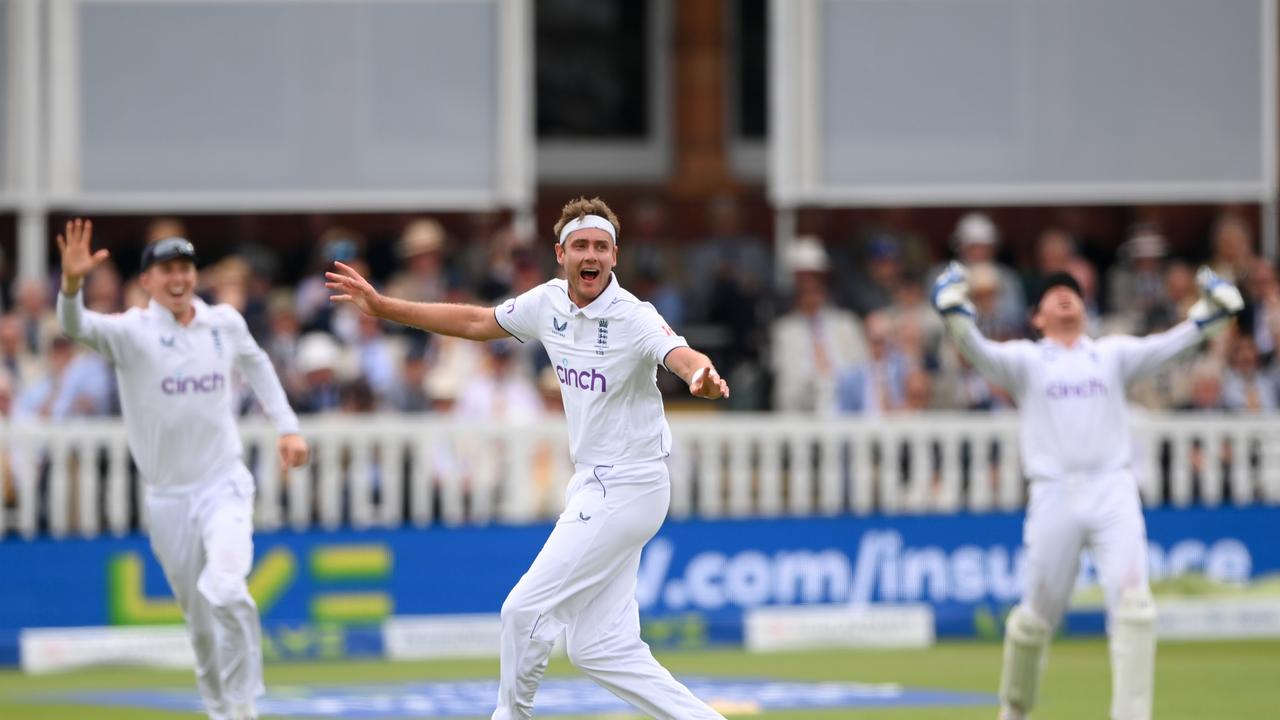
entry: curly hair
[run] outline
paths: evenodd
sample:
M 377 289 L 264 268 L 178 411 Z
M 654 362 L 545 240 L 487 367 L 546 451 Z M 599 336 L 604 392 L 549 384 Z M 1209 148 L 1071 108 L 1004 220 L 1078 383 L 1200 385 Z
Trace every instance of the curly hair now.
M 612 209 L 599 197 L 589 198 L 579 197 L 566 203 L 562 209 L 560 217 L 554 227 L 554 235 L 557 242 L 563 228 L 570 222 L 587 215 L 597 215 L 603 217 L 611 223 L 614 229 L 615 235 L 620 235 L 620 222 Z

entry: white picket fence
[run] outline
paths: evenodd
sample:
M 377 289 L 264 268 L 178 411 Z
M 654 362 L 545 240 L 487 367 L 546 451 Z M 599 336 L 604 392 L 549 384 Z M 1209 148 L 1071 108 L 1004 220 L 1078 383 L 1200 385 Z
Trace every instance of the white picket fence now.
M 927 414 L 880 419 L 828 421 L 772 414 L 719 414 L 674 416 L 671 422 L 677 443 L 671 456 L 672 516 L 709 518 L 887 513 L 943 513 L 1020 508 L 1026 489 L 1020 472 L 1015 414 Z M 247 459 L 258 480 L 257 523 L 260 530 L 447 524 L 522 523 L 556 516 L 571 469 L 562 421 L 528 425 L 473 425 L 430 416 L 374 415 L 306 419 L 303 430 L 314 451 L 311 466 L 281 476 L 276 465 L 274 429 L 259 420 L 242 424 Z M 130 462 L 123 424 L 109 420 L 56 425 L 28 424 L 0 425 L 0 454 L 7 454 L 14 487 L 0 512 L 0 535 L 94 536 L 104 532 L 120 535 L 145 524 L 140 484 Z M 1135 426 L 1136 471 L 1147 505 L 1280 504 L 1280 434 L 1275 420 L 1231 415 L 1140 415 Z

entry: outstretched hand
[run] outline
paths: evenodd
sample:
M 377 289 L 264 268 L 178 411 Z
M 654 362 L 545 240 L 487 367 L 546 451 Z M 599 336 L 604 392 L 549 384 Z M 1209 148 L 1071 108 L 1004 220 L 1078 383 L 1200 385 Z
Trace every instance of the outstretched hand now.
M 337 294 L 329 296 L 331 302 L 352 304 L 363 313 L 376 317 L 378 313 L 377 308 L 383 298 L 361 274 L 343 262 L 334 262 L 336 271 L 325 272 L 326 280 L 325 287 Z
M 55 238 L 60 253 L 64 292 L 72 293 L 78 290 L 85 276 L 109 257 L 109 251 L 102 249 L 95 251 L 91 250 L 92 224 L 91 220 L 76 219 L 66 222 L 65 235 L 60 234 Z
M 730 392 L 728 384 L 718 373 L 714 367 L 704 367 L 696 371 L 692 377 L 689 386 L 691 396 L 709 399 L 729 398 Z

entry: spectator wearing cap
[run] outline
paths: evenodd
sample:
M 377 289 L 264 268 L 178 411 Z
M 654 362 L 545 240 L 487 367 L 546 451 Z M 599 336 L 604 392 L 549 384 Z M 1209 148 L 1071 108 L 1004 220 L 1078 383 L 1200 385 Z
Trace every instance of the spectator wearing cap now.
M 405 268 L 393 275 L 388 284 L 387 294 L 413 302 L 440 302 L 446 293 L 448 284 L 445 268 L 446 233 L 442 225 L 433 218 L 420 218 L 409 223 L 402 233 L 396 249 L 397 255 Z
M 1019 277 L 1015 271 L 996 260 L 1000 240 L 998 228 L 987 215 L 979 212 L 970 212 L 961 217 L 956 226 L 952 238 L 952 246 L 959 261 L 968 267 L 988 262 L 999 275 L 999 296 L 996 300 L 994 311 L 997 315 L 995 322 L 1005 327 L 1023 325 L 1026 318 L 1026 295 Z M 943 269 L 940 265 L 927 277 L 926 292 Z
M 878 233 L 870 238 L 866 245 L 862 261 L 854 272 L 852 281 L 843 285 L 850 307 L 862 317 L 893 305 L 895 290 L 902 280 L 903 270 L 900 244 L 896 238 L 885 233 Z
M 350 265 L 359 261 L 366 241 L 363 236 L 344 227 L 334 226 L 323 230 L 318 239 L 318 251 L 313 259 L 310 272 L 298 283 L 295 293 L 295 304 L 297 317 L 304 331 L 335 332 L 332 302 L 328 301 L 329 292 L 324 286 L 324 271 L 336 262 L 342 262 Z
M 293 402 L 299 413 L 313 414 L 338 410 L 341 405 L 341 380 L 346 363 L 341 346 L 331 335 L 321 332 L 310 332 L 302 337 L 298 344 L 297 366 L 303 381 L 300 395 Z
M 774 399 L 774 408 L 778 411 L 812 413 L 831 417 L 837 410 L 837 380 L 841 371 L 864 361 L 868 355 L 862 325 L 854 313 L 834 306 L 830 301 L 828 287 L 829 259 L 821 241 L 815 237 L 799 237 L 794 241 L 785 258 L 793 279 L 793 310 L 774 321 L 771 327 L 771 345 Z
M 1118 262 L 1107 272 L 1108 302 L 1117 332 L 1145 334 L 1151 331 L 1144 327 L 1144 320 L 1157 308 L 1167 304 L 1164 275 L 1167 244 L 1165 239 L 1153 226 L 1139 226 L 1133 230 L 1128 240 L 1119 247 Z

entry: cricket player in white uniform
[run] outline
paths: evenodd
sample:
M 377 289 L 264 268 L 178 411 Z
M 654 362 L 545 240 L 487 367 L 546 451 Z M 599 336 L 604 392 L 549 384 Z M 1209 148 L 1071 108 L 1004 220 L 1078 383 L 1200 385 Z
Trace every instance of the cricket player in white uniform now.
M 75 219 L 57 239 L 62 261 L 62 289 L 56 305 L 63 332 L 105 356 L 115 367 L 129 446 L 145 486 L 151 545 L 185 617 L 196 655 L 196 681 L 211 720 L 245 720 L 256 717 L 255 699 L 263 693 L 260 628 L 257 609 L 245 583 L 252 564 L 253 479 L 242 459 L 242 445 L 233 414 L 231 372 L 236 369 L 246 378 L 279 431 L 278 449 L 282 467 L 294 467 L 306 462 L 307 447 L 281 385 L 268 358 L 249 333 L 243 317 L 229 305 L 209 306 L 196 297 L 195 247 L 182 237 L 153 242 L 144 249 L 140 282 L 151 298 L 148 308 L 108 315 L 85 310 L 81 289 L 84 277 L 109 255 L 106 250 L 91 251 L 92 222 Z
M 555 254 L 567 278 L 552 280 L 494 308 L 409 302 L 380 296 L 357 272 L 339 262 L 328 278 L 334 301 L 354 304 L 363 312 L 435 333 L 481 341 L 513 336 L 521 342 L 536 339 L 544 344 L 561 384 L 575 473 L 569 482 L 565 509 L 541 551 L 502 605 L 500 688 L 493 720 L 532 718 L 534 697 L 556 638 L 566 629 L 569 660 L 596 682 L 650 716 L 665 720 L 697 720 L 723 717 L 696 698 L 654 659 L 641 637 L 635 592 L 641 549 L 660 527 L 669 508 L 670 486 L 665 460 L 672 443 L 655 377 L 660 364 L 686 381 L 692 395 L 709 399 L 727 397 L 730 390 L 706 356 L 689 348 L 683 338 L 672 333 L 654 308 L 620 287 L 612 270 L 617 263 L 619 222 L 603 200 L 580 198 L 567 204 L 556 227 Z
M 1030 481 L 1024 540 L 1027 550 L 1025 595 L 1007 618 L 1000 695 L 1002 720 L 1022 720 L 1034 707 L 1049 640 L 1064 613 L 1077 575 L 1080 551 L 1091 548 L 1107 600 L 1112 679 L 1112 720 L 1148 720 L 1152 713 L 1155 648 L 1155 609 L 1149 589 L 1146 533 L 1133 469 L 1125 388 L 1225 326 L 1244 305 L 1237 289 L 1204 267 L 1197 277 L 1202 296 L 1190 311 L 1188 320 L 1165 332 L 1145 337 L 1113 336 L 1094 340 L 1085 335 L 1085 314 L 1079 284 L 1064 272 L 1048 277 L 1031 321 L 1043 337 L 1038 341 L 993 342 L 983 337 L 974 324 L 964 268 L 955 262 L 935 281 L 932 300 L 945 319 L 949 334 L 980 373 L 1012 393 L 1020 410 L 1020 449 L 1024 473 Z

